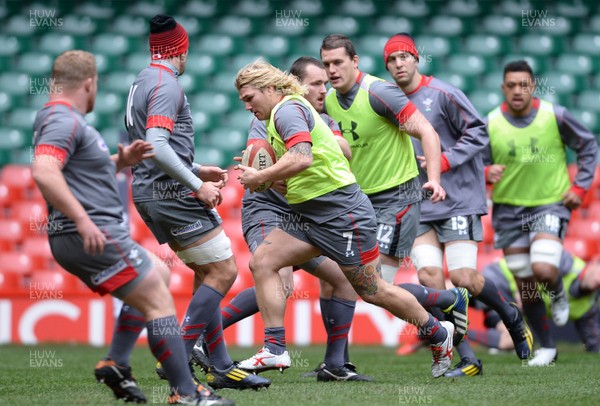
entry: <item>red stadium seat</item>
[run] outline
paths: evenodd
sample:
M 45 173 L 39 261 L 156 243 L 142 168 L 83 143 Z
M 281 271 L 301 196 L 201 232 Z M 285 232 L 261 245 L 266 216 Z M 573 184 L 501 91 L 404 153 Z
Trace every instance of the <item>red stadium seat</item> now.
M 18 274 L 26 275 L 30 274 L 33 270 L 32 262 L 28 255 L 23 253 L 13 252 L 4 252 L 0 257 L 0 272 L 12 272 Z
M 46 269 L 54 266 L 55 262 L 51 251 L 47 236 L 41 236 L 39 237 L 34 237 L 25 239 L 22 246 L 22 252 L 28 255 L 32 262 L 33 269 Z
M 589 219 L 600 219 L 600 200 L 595 200 L 588 206 L 585 213 L 586 213 L 585 217 Z
M 503 258 L 503 251 L 499 249 L 490 249 L 483 250 L 479 250 L 477 258 L 477 270 L 481 273 L 486 266 L 491 263 L 498 261 Z
M 21 199 L 20 191 L 14 188 L 12 188 L 8 185 L 0 181 L 0 209 L 5 208 L 10 206 Z
M 235 257 L 238 273 L 237 277 L 228 294 L 235 295 L 241 291 L 249 287 L 254 286 L 254 281 L 251 273 L 249 269 L 249 263 L 252 255 L 248 249 L 236 252 Z
M 14 248 L 16 244 L 22 242 L 24 233 L 23 232 L 22 226 L 18 221 L 10 219 L 0 219 L 0 246 L 3 246 L 5 251 L 9 248 Z
M 596 240 L 589 239 L 576 237 L 567 237 L 564 241 L 564 249 L 573 254 L 587 261 L 593 257 L 597 252 L 598 248 Z
M 42 194 L 40 190 L 37 186 L 34 186 L 29 192 L 27 198 L 28 201 L 32 201 L 41 203 L 42 204 L 46 205 L 46 203 Z
M 182 264 L 182 265 L 171 270 L 170 285 L 169 287 L 172 294 L 177 295 L 182 295 L 190 298 L 192 297 L 194 276 L 194 272 Z
M 0 297 L 5 297 L 9 295 L 14 294 L 25 291 L 25 288 L 22 282 L 21 275 L 13 272 L 0 272 Z
M 48 219 L 47 206 L 41 203 L 32 201 L 22 201 L 14 203 L 10 210 L 12 219 L 19 221 L 25 234 L 34 235 L 38 235 L 47 234 L 48 227 L 47 224 Z
M 19 199 L 25 198 L 28 190 L 34 187 L 34 183 L 30 167 L 26 165 L 5 165 L 0 174 L 0 181 L 13 190 L 17 195 Z
M 139 243 L 144 240 L 150 238 L 154 238 L 154 237 L 151 231 L 145 223 L 133 205 L 130 205 L 128 213 L 129 215 L 129 220 L 130 234 L 133 240 Z
M 78 280 L 75 276 L 63 270 L 45 270 L 37 270 L 31 274 L 29 288 L 31 297 L 39 299 L 62 299 L 65 294 L 74 293 L 78 288 L 77 286 Z
M 230 238 L 232 245 L 232 249 L 235 254 L 239 252 L 243 251 L 247 249 L 246 243 L 243 234 L 241 224 L 241 219 L 231 218 L 223 221 L 222 226 L 226 234 Z
M 579 219 L 575 219 L 570 222 L 567 228 L 567 237 L 578 237 L 586 239 L 593 239 L 598 240 L 600 237 L 600 219 L 588 218 L 583 218 Z

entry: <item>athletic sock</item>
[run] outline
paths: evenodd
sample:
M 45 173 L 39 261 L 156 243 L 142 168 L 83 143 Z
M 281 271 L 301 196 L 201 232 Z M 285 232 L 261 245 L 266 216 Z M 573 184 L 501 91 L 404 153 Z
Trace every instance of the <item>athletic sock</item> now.
M 500 337 L 500 333 L 497 329 L 477 330 L 473 330 L 469 329 L 467 333 L 469 340 L 482 344 L 490 348 L 494 348 L 499 349 Z
M 223 330 L 243 319 L 255 314 L 259 311 L 256 296 L 255 287 L 251 287 L 240 292 L 221 310 Z
M 494 281 L 484 276 L 484 284 L 480 293 L 474 297 L 482 302 L 492 309 L 496 311 L 506 326 L 508 326 L 513 322 L 517 316 L 516 310 L 507 302 L 494 282 Z
M 196 393 L 196 387 L 194 383 L 188 366 L 187 357 L 181 337 L 181 331 L 176 317 L 173 315 L 152 320 L 146 323 L 148 334 L 148 341 L 151 351 L 157 360 L 161 363 L 163 368 L 166 373 L 171 387 L 177 390 L 178 394 L 183 395 L 190 395 Z
M 227 351 L 224 339 L 221 315 L 219 311 L 215 312 L 213 317 L 206 328 L 205 333 L 205 342 L 208 348 L 211 365 L 214 365 L 217 369 L 224 370 L 229 368 L 233 363 Z
M 355 310 L 356 302 L 342 299 L 336 297 L 332 297 L 328 306 L 328 317 L 329 331 L 325 356 L 325 362 L 328 367 L 334 368 L 338 368 L 344 365 L 345 361 L 345 356 L 344 351 L 346 347 L 349 332 L 352 322 Z
M 320 297 L 319 300 L 321 312 L 322 319 L 324 327 L 328 335 L 329 335 L 330 331 L 330 325 L 328 321 L 328 310 L 331 299 L 324 298 Z
M 399 284 L 398 286 L 406 290 L 413 295 L 422 306 L 427 309 L 434 307 L 438 307 L 442 309 L 446 309 L 454 304 L 457 298 L 455 293 L 449 290 L 440 290 L 431 288 L 416 284 L 409 283 Z
M 219 306 L 223 296 L 221 293 L 210 287 L 203 284 L 196 291 L 189 305 L 182 327 L 183 336 L 186 353 L 189 357 L 195 344 L 198 339 L 205 331 L 207 325 L 211 320 L 216 312 L 219 312 Z
M 116 324 L 108 355 L 117 365 L 126 367 L 129 366 L 131 353 L 141 332 L 146 324 L 145 316 L 138 310 L 126 304 L 123 304 L 118 318 Z
M 461 358 L 461 360 L 463 359 L 467 359 L 474 364 L 477 363 L 477 358 L 472 349 L 468 341 L 466 340 L 462 340 L 456 347 L 457 351 Z
M 550 332 L 550 327 L 544 303 L 540 298 L 535 300 L 523 300 L 523 311 L 527 318 L 529 324 L 540 340 L 540 346 L 544 348 L 556 348 L 555 342 Z
M 548 291 L 551 295 L 551 297 L 554 297 L 559 294 L 564 290 L 562 278 L 559 276 L 557 280 L 552 286 L 548 285 Z
M 283 354 L 286 350 L 285 327 L 274 327 L 270 328 L 264 328 L 264 345 L 272 354 L 279 355 Z
M 439 344 L 443 342 L 447 337 L 447 331 L 441 326 L 439 321 L 429 313 L 429 318 L 427 322 L 423 325 L 418 327 L 419 337 L 425 339 L 430 344 Z

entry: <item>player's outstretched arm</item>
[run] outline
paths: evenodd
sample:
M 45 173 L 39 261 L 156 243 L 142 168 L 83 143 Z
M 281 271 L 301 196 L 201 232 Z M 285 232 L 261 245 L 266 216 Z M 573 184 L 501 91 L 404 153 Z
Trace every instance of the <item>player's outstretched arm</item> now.
M 426 169 L 427 170 L 428 182 L 423 187 L 431 192 L 431 201 L 437 202 L 445 199 L 446 193 L 440 184 L 441 160 L 441 149 L 439 137 L 437 133 L 426 118 L 416 109 L 403 124 L 403 128 L 407 133 L 421 141 L 427 164 Z
M 83 207 L 72 193 L 62 173 L 62 163 L 58 158 L 48 155 L 38 155 L 32 165 L 32 175 L 46 201 L 76 224 L 77 230 L 83 240 L 85 252 L 92 255 L 98 254 L 102 254 L 106 241 L 106 237 L 91 220 Z

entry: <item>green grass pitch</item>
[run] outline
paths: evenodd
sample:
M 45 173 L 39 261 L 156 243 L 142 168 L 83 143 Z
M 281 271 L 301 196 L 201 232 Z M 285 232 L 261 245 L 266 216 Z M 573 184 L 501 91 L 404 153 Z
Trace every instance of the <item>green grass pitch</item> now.
M 377 380 L 373 383 L 349 382 L 321 383 L 299 376 L 318 364 L 325 353 L 322 346 L 290 347 L 293 366 L 282 374 L 274 370 L 263 374 L 273 381 L 270 389 L 258 391 L 220 390 L 221 395 L 235 400 L 237 405 L 324 405 L 328 406 L 429 404 L 436 405 L 597 405 L 600 385 L 600 355 L 585 353 L 579 345 L 559 345 L 559 359 L 556 365 L 543 368 L 527 368 L 513 353 L 491 355 L 481 348 L 476 350 L 484 363 L 484 375 L 453 380 L 446 378 L 433 379 L 430 374 L 431 354 L 424 349 L 408 357 L 397 357 L 393 348 L 351 346 L 351 358 L 362 373 L 371 375 Z M 39 345 L 35 346 L 0 346 L 0 405 L 117 405 L 109 388 L 95 382 L 93 375 L 94 364 L 107 352 L 105 348 L 64 345 Z M 132 357 L 133 371 L 150 404 L 165 404 L 168 389 L 165 381 L 159 381 L 154 372 L 155 362 L 147 348 L 137 346 Z M 233 359 L 242 359 L 253 354 L 254 348 L 231 348 L 230 352 Z

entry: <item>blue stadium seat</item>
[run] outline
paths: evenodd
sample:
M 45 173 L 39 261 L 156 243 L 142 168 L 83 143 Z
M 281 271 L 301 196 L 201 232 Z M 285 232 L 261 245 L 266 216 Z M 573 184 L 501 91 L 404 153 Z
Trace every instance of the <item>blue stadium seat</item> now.
M 534 55 L 549 56 L 558 54 L 563 49 L 560 46 L 561 40 L 546 34 L 527 34 L 520 37 L 519 44 L 519 48 L 521 53 Z
M 562 54 L 558 56 L 556 63 L 556 69 L 557 71 L 574 75 L 588 75 L 597 71 L 598 63 L 594 64 L 593 60 L 598 58 L 593 58 L 587 55 L 575 54 Z
M 415 44 L 421 57 L 430 56 L 433 58 L 442 58 L 447 56 L 454 52 L 453 44 L 450 39 L 443 36 L 423 35 L 415 37 Z M 383 48 L 381 48 L 382 52 Z
M 131 53 L 126 56 L 125 63 L 125 69 L 133 73 L 137 74 L 143 69 L 147 67 L 150 63 L 150 52 L 137 52 L 135 53 Z M 186 72 L 188 69 L 187 64 L 186 66 Z
M 231 55 L 241 51 L 241 46 L 238 40 L 230 35 L 212 33 L 212 34 L 203 35 L 194 43 L 190 44 L 190 54 L 196 53 L 214 55 L 216 56 Z
M 206 54 L 193 53 L 195 54 L 188 54 L 188 57 L 186 65 L 186 74 L 196 75 L 197 79 L 200 79 L 219 71 L 223 68 L 223 63 L 222 58 Z
M 537 91 L 543 94 L 546 93 L 555 93 L 563 95 L 571 95 L 584 89 L 585 83 L 585 78 L 564 73 L 551 71 L 541 75 L 536 75 L 536 85 Z
M 8 114 L 8 118 L 5 123 L 9 127 L 11 127 L 25 131 L 31 134 L 32 128 L 37 112 L 37 110 L 29 108 L 20 107 L 15 109 L 14 109 Z
M 103 76 L 103 83 L 99 87 L 107 91 L 113 92 L 119 94 L 127 94 L 130 88 L 136 77 L 136 74 L 131 72 L 113 71 Z
M 156 15 L 165 13 L 165 9 L 163 5 L 157 2 L 141 1 L 132 2 L 127 12 L 132 15 L 145 17 L 147 19 L 151 18 Z
M 462 22 L 460 18 L 452 16 L 444 15 L 438 15 L 430 19 L 429 27 L 428 31 L 432 34 L 447 37 L 458 37 L 462 35 L 465 30 Z
M 93 41 L 92 47 L 92 51 L 95 53 L 110 55 L 120 56 L 125 54 L 130 51 L 130 44 L 128 40 L 125 36 L 116 34 L 107 33 L 103 33 L 96 36 Z
M 569 109 L 569 112 L 581 123 L 586 126 L 589 130 L 595 134 L 598 134 L 600 131 L 600 113 L 597 111 L 582 109 Z
M 596 34 L 580 34 L 576 35 L 573 39 L 573 51 L 596 57 L 600 57 L 600 32 Z
M 501 37 L 490 35 L 472 35 L 467 37 L 465 41 L 464 52 L 469 53 L 490 57 L 505 54 L 508 52 L 508 43 Z
M 487 91 L 474 91 L 468 94 L 469 99 L 473 105 L 482 116 L 486 115 L 492 110 L 503 102 L 504 98 L 501 92 Z
M 214 27 L 214 32 L 228 35 L 236 37 L 249 37 L 255 33 L 250 19 L 246 17 L 240 16 L 228 15 L 217 20 Z
M 344 34 L 352 39 L 354 39 L 363 32 L 360 21 L 357 17 L 338 15 L 332 15 L 321 18 L 317 24 L 316 33 L 325 36 L 334 33 Z
M 490 68 L 486 59 L 478 55 L 468 54 L 453 54 L 448 57 L 446 66 L 449 71 L 459 73 L 468 76 L 480 76 Z
M 99 91 L 96 97 L 96 101 L 94 106 L 94 111 L 99 114 L 104 114 L 119 115 L 123 116 L 125 112 L 125 102 L 126 100 L 124 95 L 102 91 Z
M 290 45 L 287 37 L 275 35 L 258 35 L 247 41 L 246 48 L 246 52 L 250 53 L 255 52 L 267 56 L 279 57 L 284 56 L 290 51 Z
M 64 17 L 63 26 L 61 32 L 83 39 L 92 36 L 96 32 L 97 26 L 96 22 L 94 21 L 92 17 L 85 15 L 84 16 L 78 15 L 67 15 Z
M 600 112 L 600 90 L 587 90 L 582 92 L 578 95 L 576 104 L 579 109 L 585 109 L 597 112 Z
M 142 37 L 147 38 L 149 34 L 149 24 L 147 19 L 141 16 L 136 14 L 132 15 L 128 14 L 118 16 L 115 20 L 114 20 L 111 31 L 116 34 L 120 34 L 129 37 Z
M 497 70 L 484 74 L 482 80 L 482 89 L 487 90 L 493 90 L 497 91 L 501 89 L 501 86 L 503 82 L 503 70 Z
M 12 35 L 8 35 L 0 34 L 0 57 L 2 57 L 2 61 L 6 61 L 6 67 L 3 67 L 3 72 L 9 65 L 9 58 L 18 54 L 21 50 L 21 44 L 17 36 Z
M 384 15 L 377 18 L 376 19 L 373 25 L 372 33 L 384 35 L 389 37 L 397 33 L 405 32 L 411 34 L 413 37 L 420 32 L 420 27 L 409 19 L 405 17 Z
M 84 48 L 82 42 L 76 41 L 75 37 L 69 34 L 57 33 L 48 33 L 41 37 L 40 42 L 38 49 L 42 52 L 46 52 L 54 56 L 55 56 L 67 50 L 80 49 Z
M 3 22 L 3 31 L 5 34 L 14 35 L 21 37 L 26 37 L 34 35 L 36 29 L 42 30 L 45 28 L 31 24 L 30 20 L 29 15 L 20 14 L 9 17 L 7 21 L 5 19 Z
M 222 167 L 226 167 L 234 162 L 228 162 L 229 160 L 221 149 L 217 148 L 207 145 L 203 145 L 196 147 L 195 152 L 194 161 L 204 165 L 214 165 Z
M 441 80 L 450 84 L 459 89 L 464 93 L 467 94 L 473 91 L 476 87 L 476 77 L 462 75 L 458 73 L 444 72 L 440 72 L 434 75 L 435 77 Z
M 200 110 L 212 115 L 219 116 L 224 114 L 231 109 L 231 99 L 226 93 L 208 92 L 201 92 L 190 96 L 190 105 L 193 110 Z M 241 102 L 239 106 L 241 106 Z
M 0 113 L 3 113 L 12 109 L 14 105 L 14 100 L 12 95 L 11 94 L 4 91 L 0 91 Z
M 25 129 L 19 128 L 4 127 L 0 129 L 0 134 L 3 134 L 0 138 L 0 151 L 8 151 L 19 148 L 23 148 L 27 146 L 31 139 L 31 128 L 27 133 L 27 137 L 25 134 Z M 31 122 L 31 127 L 33 124 Z M 0 96 L 1 99 L 1 93 Z
M 30 86 L 31 84 L 30 77 L 26 74 L 22 72 L 2 72 L 0 75 L 0 88 L 4 91 L 17 97 L 21 97 L 30 93 Z
M 499 15 L 493 14 L 487 16 L 483 18 L 482 27 L 482 32 L 487 34 L 505 37 L 509 37 L 513 36 L 518 32 L 518 28 L 517 21 L 513 17 L 506 15 Z

